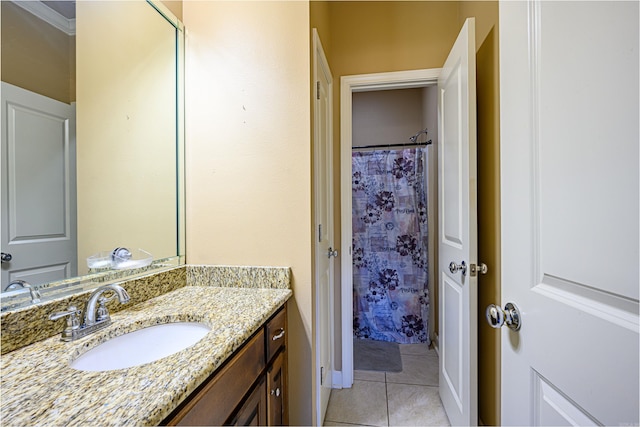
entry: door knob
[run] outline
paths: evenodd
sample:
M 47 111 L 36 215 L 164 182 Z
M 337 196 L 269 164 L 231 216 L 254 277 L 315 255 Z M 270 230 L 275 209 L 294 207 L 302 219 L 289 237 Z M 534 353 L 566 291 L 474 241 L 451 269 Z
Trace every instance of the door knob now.
M 9 262 L 12 260 L 12 256 L 10 253 L 6 253 L 2 252 L 1 253 L 0 259 L 2 263 Z
M 460 265 L 459 265 L 452 261 L 449 265 L 449 269 L 452 274 L 454 274 L 461 270 L 463 276 L 467 275 L 466 274 L 467 267 L 465 261 L 462 261 Z
M 511 330 L 518 331 L 521 327 L 521 318 L 519 308 L 513 303 L 510 302 L 505 305 L 504 310 L 499 306 L 494 304 L 489 305 L 486 310 L 486 317 L 490 326 L 494 328 L 499 328 L 506 324 Z
M 330 246 L 328 249 L 328 253 L 327 254 L 328 258 L 335 257 L 339 256 L 338 255 L 338 251 L 337 250 L 333 250 Z

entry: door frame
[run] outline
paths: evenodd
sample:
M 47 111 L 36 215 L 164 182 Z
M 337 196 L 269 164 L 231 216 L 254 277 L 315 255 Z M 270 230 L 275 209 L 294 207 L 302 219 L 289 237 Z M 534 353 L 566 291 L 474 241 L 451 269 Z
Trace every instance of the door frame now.
M 340 211 L 341 237 L 340 248 L 342 248 L 340 257 L 341 263 L 341 321 L 342 365 L 341 372 L 334 372 L 334 387 L 350 388 L 353 384 L 354 377 L 353 358 L 353 321 L 353 316 L 352 221 L 352 191 L 351 168 L 352 132 L 352 93 L 357 92 L 383 90 L 417 88 L 436 84 L 442 68 L 412 70 L 393 72 L 341 76 L 340 89 L 340 189 L 341 206 Z

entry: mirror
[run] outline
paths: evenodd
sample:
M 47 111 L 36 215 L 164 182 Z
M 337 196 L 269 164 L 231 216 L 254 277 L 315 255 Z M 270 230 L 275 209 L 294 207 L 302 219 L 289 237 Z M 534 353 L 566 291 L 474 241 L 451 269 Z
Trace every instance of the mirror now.
M 7 292 L 6 287 L 17 278 L 26 281 L 39 291 L 43 300 L 88 289 L 108 280 L 132 276 L 184 262 L 183 78 L 184 60 L 184 34 L 182 24 L 161 2 L 128 0 L 79 2 L 61 1 L 2 1 L 2 178 L 2 247 L 3 257 L 1 283 L 2 310 L 31 303 L 32 297 L 28 289 L 17 286 Z M 124 260 L 111 256 L 116 248 L 126 248 Z

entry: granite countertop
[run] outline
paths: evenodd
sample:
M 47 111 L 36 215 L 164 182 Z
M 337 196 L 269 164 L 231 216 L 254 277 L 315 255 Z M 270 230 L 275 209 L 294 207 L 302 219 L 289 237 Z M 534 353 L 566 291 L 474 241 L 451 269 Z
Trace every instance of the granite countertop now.
M 1 419 L 4 426 L 49 425 L 157 425 L 185 398 L 212 373 L 293 294 L 289 289 L 233 288 L 187 286 L 138 304 L 112 315 L 113 325 L 74 342 L 62 342 L 58 335 L 1 356 Z M 69 363 L 80 355 L 110 338 L 148 326 L 176 321 L 200 322 L 212 327 L 211 331 L 195 345 L 158 361 L 130 368 L 103 372 L 78 371 L 69 367 Z

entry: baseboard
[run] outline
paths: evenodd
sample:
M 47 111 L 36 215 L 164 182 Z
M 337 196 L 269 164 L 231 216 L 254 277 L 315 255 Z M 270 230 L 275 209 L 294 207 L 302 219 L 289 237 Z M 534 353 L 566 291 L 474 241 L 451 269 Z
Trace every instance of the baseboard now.
M 431 340 L 431 344 L 433 348 L 440 357 L 439 346 L 439 338 L 437 334 L 435 334 L 435 335 Z
M 343 372 L 334 370 L 333 372 L 332 370 L 332 388 L 335 389 L 342 389 L 343 387 L 342 373 Z

